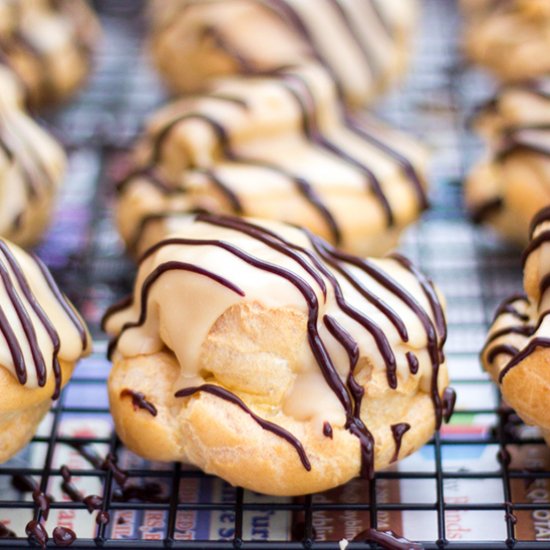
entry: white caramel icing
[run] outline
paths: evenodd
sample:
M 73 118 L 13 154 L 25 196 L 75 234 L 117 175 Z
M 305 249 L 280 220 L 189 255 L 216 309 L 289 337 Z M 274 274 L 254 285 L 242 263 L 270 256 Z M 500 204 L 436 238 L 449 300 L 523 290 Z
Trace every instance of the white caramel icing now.
M 105 317 L 105 328 L 113 336 L 111 351 L 128 358 L 152 354 L 168 349 L 174 354 L 181 368 L 180 385 L 183 389 L 207 383 L 209 365 L 201 362 L 201 348 L 214 324 L 235 305 L 242 304 L 267 310 L 295 311 L 309 319 L 308 339 L 296 346 L 294 363 L 280 362 L 278 378 L 284 380 L 285 387 L 273 391 L 282 392 L 284 412 L 299 420 L 328 421 L 341 426 L 350 414 L 342 402 L 351 399 L 345 389 L 339 393 L 334 387 L 346 388 L 354 374 L 362 386 L 365 366 L 386 372 L 388 384 L 392 389 L 412 375 L 419 377 L 421 389 L 433 396 L 438 426 L 443 407 L 437 381 L 446 329 L 443 312 L 433 285 L 401 257 L 376 260 L 364 260 L 340 253 L 311 233 L 279 223 L 200 214 L 168 239 L 152 247 L 141 260 L 133 297 L 112 308 Z M 228 388 L 246 386 L 246 377 L 239 370 L 242 365 L 231 365 L 215 375 Z M 270 371 L 263 373 L 261 359 L 254 367 L 254 391 L 269 394 Z
M 21 384 L 29 388 L 44 386 L 47 380 L 52 376 L 56 378 L 56 396 L 61 386 L 59 361 L 71 363 L 77 360 L 89 347 L 89 338 L 85 324 L 64 295 L 60 292 L 47 269 L 38 259 L 5 240 L 0 239 L 0 302 L 2 306 L 0 310 L 0 364 L 15 376 Z

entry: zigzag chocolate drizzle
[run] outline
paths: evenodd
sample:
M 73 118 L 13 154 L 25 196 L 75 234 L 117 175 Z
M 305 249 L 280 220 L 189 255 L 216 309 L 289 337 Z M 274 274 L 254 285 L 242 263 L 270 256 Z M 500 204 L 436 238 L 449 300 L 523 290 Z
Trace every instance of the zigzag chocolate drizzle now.
M 154 245 L 140 259 L 141 266 L 166 247 L 198 248 L 211 247 L 220 249 L 257 270 L 284 279 L 299 292 L 307 308 L 307 335 L 309 347 L 327 385 L 338 400 L 345 413 L 345 428 L 359 439 L 362 459 L 361 474 L 366 477 L 372 477 L 374 470 L 374 438 L 361 419 L 361 405 L 365 390 L 355 377 L 361 354 L 359 343 L 335 314 L 356 322 L 360 330 L 370 335 L 375 345 L 375 353 L 385 366 L 389 388 L 397 388 L 396 352 L 376 319 L 383 318 L 390 321 L 404 346 L 409 340 L 409 330 L 404 320 L 395 309 L 369 289 L 369 284 L 379 284 L 415 315 L 426 334 L 428 351 L 432 367 L 431 373 L 432 383 L 431 391 L 437 427 L 439 427 L 444 413 L 437 381 L 440 363 L 444 360 L 442 350 L 446 335 L 444 315 L 430 282 L 424 278 L 401 256 L 393 260 L 416 276 L 419 294 L 425 294 L 430 311 L 425 310 L 411 292 L 403 287 L 385 271 L 372 262 L 341 253 L 308 231 L 303 230 L 311 248 L 299 245 L 282 237 L 269 228 L 239 218 L 199 213 L 194 220 L 220 230 L 227 230 L 228 239 L 171 237 Z M 150 292 L 165 272 L 177 270 L 191 271 L 209 279 L 244 298 L 247 290 L 225 270 L 216 273 L 198 265 L 171 260 L 160 263 L 150 271 L 133 296 L 109 309 L 103 318 L 107 325 L 113 316 L 122 314 L 125 320 L 110 343 L 109 354 L 113 354 L 125 332 L 147 325 Z M 234 232 L 239 233 L 280 254 L 290 261 L 283 266 L 261 258 L 233 244 L 229 238 Z M 235 404 L 252 416 L 257 423 L 266 422 L 253 413 L 238 397 L 226 389 L 209 383 L 177 391 L 176 397 L 187 397 L 205 391 Z M 342 367 L 336 364 L 319 329 L 322 325 L 348 355 L 349 367 L 346 376 L 341 375 Z M 377 312 L 376 317 L 367 315 L 360 302 L 349 303 L 342 286 L 344 280 Z M 288 441 L 295 447 L 305 467 L 309 470 L 306 452 L 294 435 L 270 428 L 265 428 Z M 413 375 L 419 372 L 419 362 L 413 352 L 400 352 Z M 337 309 L 323 313 L 321 308 L 327 301 L 329 293 Z M 139 296 L 138 310 L 131 309 Z

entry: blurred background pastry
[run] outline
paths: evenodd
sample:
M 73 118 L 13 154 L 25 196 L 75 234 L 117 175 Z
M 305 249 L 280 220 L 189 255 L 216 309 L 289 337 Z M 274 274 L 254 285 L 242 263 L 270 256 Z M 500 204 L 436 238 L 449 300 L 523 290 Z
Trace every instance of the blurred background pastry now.
M 550 31 L 550 2 L 544 0 L 461 0 L 465 21 L 464 50 L 466 55 L 471 61 L 488 69 L 502 81 L 518 81 L 543 75 L 550 71 Z
M 33 107 L 62 102 L 71 97 L 84 83 L 91 70 L 92 54 L 100 31 L 97 19 L 85 0 L 0 0 L 0 62 L 12 69 L 21 80 L 24 86 L 26 102 Z
M 504 302 L 498 309 L 482 353 L 482 360 L 485 368 L 499 386 L 507 403 L 515 409 L 524 422 L 540 427 L 548 445 L 550 442 L 550 371 L 548 367 L 550 359 L 550 208 L 547 207 L 537 213 L 531 224 L 530 242 L 523 255 L 524 267 L 524 295 L 514 295 Z
M 466 202 L 473 216 L 477 221 L 489 224 L 508 240 L 524 246 L 528 241 L 530 220 L 542 205 L 550 204 L 550 77 L 545 77 L 503 87 L 492 101 L 488 102 L 477 114 L 474 120 L 474 126 L 487 143 L 486 157 L 474 167 L 466 183 Z
M 151 23 L 151 48 L 155 63 L 173 93 L 204 91 L 212 78 L 239 74 L 247 76 L 274 72 L 286 67 L 295 67 L 314 62 L 323 65 L 331 75 L 345 101 L 355 105 L 364 105 L 399 78 L 406 68 L 411 48 L 411 38 L 416 20 L 417 0 L 266 0 L 153 0 L 150 5 Z
M 148 246 L 174 229 L 180 216 L 194 210 L 239 214 L 303 225 L 332 243 L 358 254 L 380 255 L 395 246 L 402 230 L 416 219 L 427 206 L 426 189 L 427 154 L 420 144 L 366 115 L 345 110 L 330 77 L 320 66 L 312 65 L 298 70 L 285 70 L 276 77 L 227 78 L 210 83 L 208 91 L 201 95 L 187 97 L 166 106 L 153 116 L 135 149 L 132 172 L 119 187 L 117 215 L 119 229 L 129 249 L 138 254 Z
M 28 116 L 24 109 L 24 93 L 18 80 L 10 70 L 0 64 L 0 235 L 26 247 L 33 245 L 39 241 L 50 221 L 56 195 L 64 175 L 66 159 L 65 154 L 59 144 L 44 130 Z

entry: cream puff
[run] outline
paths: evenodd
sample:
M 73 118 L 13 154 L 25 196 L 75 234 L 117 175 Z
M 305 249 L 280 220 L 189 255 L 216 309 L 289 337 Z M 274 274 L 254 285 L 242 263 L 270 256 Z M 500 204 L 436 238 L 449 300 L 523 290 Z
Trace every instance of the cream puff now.
M 398 255 L 378 260 L 364 259 L 341 252 L 308 231 L 277 222 L 204 214 L 189 216 L 179 232 L 151 247 L 141 258 L 132 296 L 109 309 L 103 323 L 112 338 L 109 349 L 113 364 L 108 384 L 111 409 L 119 437 L 129 449 L 148 459 L 191 463 L 238 486 L 273 495 L 297 495 L 329 489 L 359 475 L 368 476 L 423 446 L 452 410 L 455 396 L 448 383 L 443 347 L 446 336 L 445 316 L 437 289 L 408 260 Z
M 5 462 L 27 444 L 34 434 L 38 425 L 69 379 L 78 360 L 89 352 L 91 345 L 90 337 L 83 321 L 72 305 L 59 289 L 44 264 L 35 256 L 29 254 L 5 239 L 0 239 L 0 357 L 0 389 L 2 397 L 0 401 L 0 463 Z
M 0 65 L 0 235 L 22 246 L 28 247 L 39 241 L 51 218 L 55 198 L 65 172 L 66 157 L 60 145 L 27 115 L 23 107 L 24 95 L 14 75 L 6 68 Z
M 116 216 L 120 232 L 130 251 L 139 253 L 171 231 L 179 216 L 198 210 L 257 217 L 301 225 L 346 250 L 362 255 L 380 255 L 395 246 L 403 229 L 416 220 L 427 206 L 426 181 L 427 153 L 419 143 L 366 115 L 348 110 L 341 102 L 330 76 L 319 66 L 312 65 L 305 68 L 282 71 L 277 77 L 231 78 L 213 82 L 206 93 L 183 98 L 162 108 L 153 116 L 135 148 L 131 173 L 120 185 Z
M 547 53 L 550 49 L 550 3 L 546 0 L 462 0 L 462 6 L 465 17 L 465 25 L 464 48 L 466 56 L 472 61 L 488 69 L 499 78 L 505 81 L 519 81 L 543 75 L 550 71 L 550 57 Z
M 85 0 L 0 0 L 0 62 L 12 69 L 18 76 L 24 85 L 27 103 L 35 107 L 60 102 L 67 99 L 81 87 L 91 70 L 92 54 L 99 35 L 99 22 Z
M 532 81 L 506 86 L 500 90 L 496 97 L 481 109 L 475 118 L 475 127 L 487 142 L 485 158 L 474 167 L 466 183 L 466 202 L 475 220 L 492 226 L 506 239 L 524 246 L 528 243 L 530 220 L 542 205 L 550 204 L 550 78 L 545 77 Z
M 481 356 L 485 368 L 499 386 L 505 399 L 526 423 L 540 427 L 546 440 L 550 445 L 550 377 L 548 365 L 550 360 L 550 208 L 546 207 L 535 216 L 532 223 L 530 241 L 524 253 L 524 294 L 515 295 L 504 301 L 498 309 Z
M 171 90 L 176 93 L 203 91 L 212 79 L 234 75 L 249 76 L 276 72 L 283 68 L 296 67 L 314 63 L 322 65 L 331 76 L 345 102 L 354 105 L 364 105 L 397 79 L 405 71 L 411 50 L 411 38 L 415 25 L 418 5 L 415 0 L 278 0 L 160 0 L 151 2 L 151 48 L 154 61 Z

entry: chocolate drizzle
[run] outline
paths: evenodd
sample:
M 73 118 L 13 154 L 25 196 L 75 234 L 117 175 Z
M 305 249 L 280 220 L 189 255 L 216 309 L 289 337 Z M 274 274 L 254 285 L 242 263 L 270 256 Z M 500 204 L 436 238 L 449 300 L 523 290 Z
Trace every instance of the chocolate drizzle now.
M 539 337 L 531 340 L 527 346 L 513 356 L 513 357 L 501 371 L 499 375 L 499 383 L 503 383 L 504 378 L 508 372 L 521 362 L 526 359 L 538 349 L 543 348 L 550 348 L 550 338 Z
M 172 261 L 164 264 L 155 269 L 147 278 L 142 287 L 142 294 L 141 303 L 146 305 L 149 290 L 158 279 L 164 274 L 171 271 L 186 271 L 207 277 L 243 297 L 245 296 L 244 292 L 238 287 L 225 278 L 214 273 L 210 272 L 192 264 Z M 127 323 L 122 329 L 121 334 L 125 331 L 131 328 L 135 328 L 143 325 L 146 319 L 146 309 L 142 307 L 140 318 L 135 322 Z M 109 344 L 108 351 L 109 358 L 111 358 L 114 350 L 118 342 L 118 338 L 113 338 Z M 181 244 L 178 239 L 162 241 L 164 245 L 171 244 Z M 217 241 L 212 241 L 210 244 L 219 244 L 225 248 L 225 246 Z M 112 313 L 112 310 L 108 310 L 105 315 L 104 319 Z M 197 244 L 209 244 L 203 241 L 198 241 Z
M 129 389 L 123 389 L 120 393 L 120 397 L 123 398 L 127 396 L 131 397 L 134 410 L 142 409 L 146 411 L 154 417 L 157 416 L 158 413 L 155 405 L 148 401 L 143 393 L 134 391 Z
M 504 204 L 502 197 L 497 197 L 488 200 L 472 208 L 470 214 L 472 221 L 476 224 L 481 224 L 494 214 L 499 212 L 503 208 Z
M 72 545 L 75 541 L 77 537 L 75 533 L 72 529 L 60 526 L 57 526 L 53 531 L 53 537 L 54 543 L 58 546 L 62 547 L 66 547 Z
M 417 196 L 420 209 L 424 210 L 429 207 L 429 203 L 425 188 L 422 182 L 422 178 L 409 159 L 402 154 L 396 149 L 391 147 L 382 141 L 373 133 L 367 129 L 367 124 L 361 123 L 348 112 L 346 113 L 347 128 L 371 143 L 400 165 L 402 170 L 412 184 Z
M 165 142 L 177 126 L 183 122 L 190 120 L 200 120 L 209 126 L 214 132 L 224 155 L 232 161 L 252 166 L 262 167 L 280 174 L 293 183 L 300 194 L 310 202 L 327 224 L 336 243 L 341 241 L 340 230 L 336 221 L 312 185 L 304 178 L 296 175 L 273 163 L 256 159 L 243 157 L 232 150 L 229 136 L 225 128 L 218 122 L 210 117 L 198 112 L 191 112 L 176 118 L 164 127 L 156 136 L 154 142 L 154 150 L 151 163 L 155 164 L 161 162 L 162 150 Z M 226 189 L 226 195 L 230 196 L 234 193 Z M 218 187 L 222 186 L 221 181 L 217 180 Z
M 494 317 L 493 322 L 500 316 L 505 314 L 509 314 L 513 316 L 524 323 L 530 321 L 529 316 L 525 314 L 520 312 L 515 306 L 514 308 L 514 303 L 519 302 L 528 303 L 527 295 L 519 294 L 511 297 L 503 301 L 495 313 Z
M 371 169 L 358 159 L 350 155 L 343 149 L 323 135 L 316 120 L 316 114 L 315 101 L 311 92 L 305 80 L 296 74 L 289 73 L 284 76 L 283 82 L 298 82 L 305 93 L 301 94 L 291 87 L 287 85 L 287 89 L 295 100 L 302 114 L 302 123 L 305 135 L 314 143 L 330 153 L 340 158 L 350 165 L 361 171 L 369 184 L 369 188 L 375 193 L 386 215 L 388 226 L 394 225 L 394 218 L 392 210 L 387 198 L 382 189 L 381 183 Z
M 48 540 L 48 535 L 46 530 L 40 521 L 32 520 L 27 524 L 25 529 L 26 533 L 30 540 L 35 541 L 43 548 L 45 548 Z
M 397 423 L 399 424 L 392 425 L 391 429 L 395 444 L 395 451 L 391 462 L 396 462 L 398 459 L 402 444 L 402 439 L 406 432 L 410 430 L 411 426 L 407 423 Z
M 346 85 L 343 78 L 338 74 L 338 68 L 332 60 L 324 53 L 324 49 L 314 33 L 310 29 L 308 19 L 301 14 L 299 9 L 287 0 L 259 0 L 261 4 L 270 9 L 281 17 L 309 47 L 311 57 L 324 67 L 337 87 L 340 98 L 344 98 Z M 357 27 L 357 15 L 350 12 L 347 4 L 337 0 L 326 0 L 322 2 L 331 10 L 331 20 L 339 21 L 347 33 L 362 61 L 364 68 L 368 71 L 370 79 L 378 76 L 383 72 L 382 62 L 375 50 L 370 47 L 369 34 Z M 370 11 L 375 22 L 379 24 L 379 30 L 389 37 L 393 36 L 393 25 L 383 16 L 375 0 L 362 0 L 363 8 Z M 319 2 L 321 8 L 325 7 Z
M 519 351 L 517 347 L 506 344 L 501 344 L 496 346 L 492 347 L 487 356 L 487 360 L 489 364 L 492 364 L 499 355 L 507 355 L 513 358 Z
M 547 206 L 536 213 L 531 222 L 530 227 L 530 238 L 533 239 L 535 231 L 537 227 L 545 222 L 550 221 L 550 206 Z
M 38 489 L 35 489 L 32 494 L 33 500 L 41 514 L 44 519 L 47 520 L 49 515 L 50 506 L 52 499 L 49 495 L 44 494 L 43 492 Z
M 90 66 L 95 37 L 95 26 L 90 23 L 90 15 L 84 5 L 70 0 L 48 0 L 42 8 L 28 7 L 23 8 L 20 2 L 9 2 L 12 11 L 9 17 L 13 22 L 0 39 L 0 63 L 7 65 L 19 78 L 25 91 L 25 98 L 27 105 L 51 103 L 59 100 L 59 94 L 64 95 L 67 91 L 55 77 L 56 71 L 52 69 L 52 59 L 66 54 L 65 48 L 70 48 L 72 56 L 77 56 L 81 65 Z M 54 53 L 48 48 L 42 47 L 29 36 L 30 29 L 25 25 L 24 21 L 29 10 L 33 12 L 32 20 L 38 15 L 57 22 L 56 29 L 62 28 L 66 36 L 62 39 L 63 49 L 57 48 Z M 73 88 L 80 82 L 71 78 L 69 84 Z M 24 67 L 31 68 L 33 76 L 29 78 L 29 73 Z M 58 69 L 63 65 L 56 65 Z
M 418 358 L 411 352 L 407 352 L 406 355 L 407 360 L 409 367 L 410 372 L 414 375 L 418 373 L 419 365 Z
M 0 539 L 12 538 L 16 538 L 17 535 L 11 530 L 4 525 L 4 524 L 0 522 Z
M 17 490 L 21 492 L 33 492 L 39 489 L 39 485 L 33 477 L 20 474 L 17 474 L 12 476 L 11 482 L 13 487 Z
M 418 273 L 406 259 L 396 256 L 395 261 L 415 276 L 430 306 L 434 321 L 411 293 L 400 285 L 375 264 L 340 252 L 309 232 L 305 232 L 312 248 L 308 249 L 288 241 L 270 230 L 237 218 L 205 214 L 198 214 L 195 221 L 242 233 L 285 256 L 310 276 L 311 283 L 293 270 L 261 259 L 224 240 L 204 239 L 170 238 L 151 247 L 141 258 L 141 264 L 162 248 L 171 246 L 219 248 L 257 269 L 283 278 L 300 293 L 307 307 L 307 336 L 310 349 L 328 386 L 340 402 L 346 414 L 345 428 L 359 439 L 361 452 L 361 475 L 372 478 L 374 470 L 374 439 L 360 417 L 364 388 L 355 379 L 360 353 L 358 344 L 336 317 L 326 314 L 321 316 L 318 292 L 327 300 L 327 286 L 331 289 L 339 310 L 362 327 L 370 334 L 385 365 L 388 385 L 395 389 L 398 383 L 396 358 L 386 335 L 376 322 L 347 301 L 334 272 L 338 272 L 359 294 L 389 320 L 404 343 L 408 342 L 408 334 L 404 322 L 397 313 L 367 288 L 366 281 L 371 278 L 396 297 L 415 314 L 427 335 L 428 349 L 432 363 L 432 393 L 437 427 L 441 423 L 443 409 L 437 381 L 439 365 L 443 360 L 442 346 L 446 337 L 445 319 L 431 282 Z M 192 264 L 174 261 L 169 261 L 154 267 L 135 294 L 139 297 L 139 310 L 136 321 L 127 321 L 110 343 L 109 352 L 113 352 L 121 336 L 127 331 L 146 324 L 149 295 L 153 285 L 161 275 L 169 270 L 191 271 L 209 278 L 239 295 L 244 297 L 244 292 L 228 279 Z M 206 392 L 237 405 L 265 429 L 288 441 L 296 450 L 307 470 L 311 467 L 305 451 L 294 435 L 259 417 L 236 395 L 222 387 L 208 383 L 197 387 L 185 388 L 177 392 L 176 397 L 189 397 L 197 393 Z M 320 322 L 347 353 L 349 360 L 349 370 L 345 380 L 339 373 L 319 331 Z M 105 319 L 133 305 L 134 299 L 128 299 L 106 312 Z M 418 373 L 418 360 L 412 352 L 406 356 L 410 370 Z M 357 271 L 366 275 L 365 279 L 358 278 Z
M 109 513 L 105 511 L 99 511 L 96 517 L 96 523 L 101 526 L 104 526 L 109 524 L 111 518 Z
M 443 396 L 443 416 L 446 423 L 448 423 L 453 415 L 457 397 L 454 389 L 450 387 L 445 389 Z
M 176 392 L 174 397 L 189 397 L 201 392 L 208 393 L 236 405 L 252 417 L 254 421 L 264 429 L 287 441 L 295 448 L 304 467 L 307 471 L 311 471 L 311 465 L 306 453 L 300 441 L 289 432 L 278 425 L 263 419 L 254 413 L 241 399 L 231 392 L 221 387 L 210 384 L 205 384 L 198 387 L 185 388 Z
M 515 121 L 506 124 L 507 115 L 501 103 L 506 100 L 507 94 L 519 91 L 530 94 L 544 100 L 550 99 L 547 76 L 532 80 L 503 86 L 497 95 L 478 109 L 474 116 L 474 120 L 486 116 L 503 118 L 505 124 L 498 127 L 498 134 L 499 140 L 496 155 L 496 161 L 503 161 L 512 154 L 519 151 L 526 151 L 545 156 L 550 155 L 550 147 L 545 145 L 544 140 L 529 136 L 525 132 L 542 132 L 546 134 L 550 128 L 549 123 L 535 124 L 529 121 L 524 123 Z

